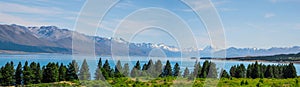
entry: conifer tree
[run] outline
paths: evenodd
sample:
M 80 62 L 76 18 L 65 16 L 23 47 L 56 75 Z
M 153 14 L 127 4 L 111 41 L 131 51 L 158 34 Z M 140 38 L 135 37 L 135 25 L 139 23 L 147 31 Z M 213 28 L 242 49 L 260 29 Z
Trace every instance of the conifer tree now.
M 107 59 L 106 59 L 105 63 L 103 65 L 103 69 L 101 69 L 102 73 L 102 75 L 103 75 L 105 79 L 107 79 L 111 76 L 110 75 L 111 68 Z
M 21 62 L 19 62 L 17 67 L 16 70 L 15 77 L 16 81 L 16 85 L 21 85 L 22 83 L 22 66 Z M 0 73 L 1 73 L 1 72 L 0 71 Z
M 179 76 L 180 74 L 180 68 L 178 63 L 177 62 L 174 66 L 174 67 L 173 71 L 174 69 L 173 76 Z
M 114 73 L 115 77 L 119 78 L 117 77 L 123 77 L 123 73 L 122 75 L 123 70 L 120 60 L 119 61 L 118 59 L 117 64 L 115 67 L 115 71 L 114 69 L 115 72 Z
M 78 80 L 78 74 L 77 76 L 78 71 L 77 73 L 78 68 L 77 64 L 78 65 L 76 61 L 74 60 L 72 60 L 72 62 L 68 64 L 67 70 L 66 73 L 66 79 L 67 81 L 71 81 Z
M 58 68 L 56 63 L 53 63 L 51 62 L 47 64 L 43 71 L 43 80 L 42 80 L 44 83 L 55 82 L 59 81 L 59 73 L 58 69 L 60 68 Z
M 25 61 L 25 63 L 23 67 L 23 84 L 26 85 L 27 85 L 32 83 L 32 77 L 31 79 L 32 73 L 28 65 L 28 61 Z
M 90 80 L 91 79 L 89 69 L 89 67 L 87 63 L 86 59 L 84 59 L 82 64 L 81 67 L 79 75 L 79 79 L 82 80 Z
M 62 62 L 61 65 L 59 67 L 59 81 L 66 81 L 66 77 L 67 67 L 65 65 L 64 66 Z
M 98 62 L 96 71 L 95 72 L 95 78 L 94 76 L 95 80 L 103 80 L 101 71 L 102 67 L 102 59 L 100 58 Z
M 172 76 L 172 68 L 170 63 L 168 59 L 161 75 L 159 76 L 162 77 Z
M 184 78 L 189 77 L 189 75 L 190 73 L 188 68 L 186 67 L 184 71 L 183 76 Z
M 229 78 L 230 76 L 226 70 L 222 69 L 221 72 L 222 70 L 221 76 L 220 74 L 221 78 Z
M 123 75 L 125 76 L 129 76 L 129 64 L 127 63 L 124 64 L 124 68 Z

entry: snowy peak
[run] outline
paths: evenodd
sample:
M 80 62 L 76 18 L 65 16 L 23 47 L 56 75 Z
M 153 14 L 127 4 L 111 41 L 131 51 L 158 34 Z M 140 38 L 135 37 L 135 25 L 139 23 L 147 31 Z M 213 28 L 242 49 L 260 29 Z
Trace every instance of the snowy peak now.
M 32 32 L 34 36 L 38 37 L 39 38 L 45 38 L 53 41 L 63 39 L 69 37 L 71 37 L 73 32 L 66 29 L 59 29 L 58 27 L 54 26 L 42 26 L 40 27 L 28 27 L 28 30 Z

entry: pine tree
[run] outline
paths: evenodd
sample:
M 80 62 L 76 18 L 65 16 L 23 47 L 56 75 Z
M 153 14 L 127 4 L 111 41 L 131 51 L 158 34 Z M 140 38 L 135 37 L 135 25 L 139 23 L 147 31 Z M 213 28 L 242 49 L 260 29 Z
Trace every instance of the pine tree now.
M 173 71 L 174 69 L 173 76 L 179 76 L 180 74 L 180 68 L 178 63 L 177 62 L 174 66 L 174 67 Z
M 266 72 L 264 74 L 265 77 L 268 78 L 273 78 L 274 77 L 273 73 L 273 69 L 270 64 L 269 66 L 268 64 Z
M 246 77 L 246 70 L 244 65 L 242 64 L 241 64 L 237 66 L 235 73 L 235 77 L 238 78 L 242 78 Z
M 250 63 L 247 67 L 246 76 L 247 78 L 251 78 L 251 75 L 252 71 L 251 70 L 253 69 L 253 65 L 251 64 Z
M 32 77 L 31 79 L 32 73 L 28 65 L 28 61 L 25 61 L 25 65 L 23 67 L 23 81 L 24 85 L 27 85 L 32 83 Z
M 140 74 L 140 67 L 141 69 L 140 62 L 138 60 L 135 65 L 131 71 L 131 77 L 138 77 Z
M 55 82 L 59 81 L 59 73 L 57 64 L 51 62 L 47 64 L 43 71 L 43 80 L 42 80 L 44 83 Z
M 222 72 L 220 76 L 222 77 L 220 78 L 229 78 L 230 77 L 227 71 L 223 69 L 221 70 Z
M 153 68 L 155 68 L 153 72 L 153 77 L 158 77 L 162 72 L 162 64 L 161 60 L 157 60 L 155 63 L 155 67 Z
M 128 75 L 129 77 L 129 65 L 130 64 L 126 63 L 124 65 L 123 73 L 122 74 L 127 77 Z
M 184 71 L 183 76 L 184 78 L 189 77 L 189 75 L 190 73 L 188 68 L 186 67 Z
M 7 86 L 13 86 L 15 82 L 15 71 L 14 67 L 13 62 L 7 62 L 3 68 L 1 68 L 2 78 L 1 80 L 4 80 L 0 82 L 3 83 L 0 85 Z
M 42 71 L 40 65 L 40 63 L 37 63 L 37 65 L 36 70 L 37 68 L 36 73 L 36 77 L 34 78 L 36 82 L 37 83 L 41 83 L 42 77 Z
M 194 69 L 192 73 L 192 77 L 200 77 L 201 73 L 201 67 L 199 62 L 197 60 L 194 65 Z
M 201 74 L 200 77 L 202 78 L 206 78 L 209 71 L 209 64 L 210 66 L 209 61 L 206 60 L 203 64 L 203 66 L 201 70 Z
M 102 66 L 102 62 L 101 57 L 98 62 L 97 68 L 95 72 L 95 78 L 94 76 L 95 80 L 104 80 L 104 79 L 101 72 Z
M 90 80 L 91 79 L 89 69 L 89 67 L 85 58 L 84 60 L 81 67 L 79 75 L 79 79 L 82 80 Z
M 218 76 L 216 65 L 215 63 L 211 62 L 209 62 L 209 71 L 208 69 L 209 73 L 207 75 L 208 78 L 217 78 Z
M 22 83 L 22 66 L 21 62 L 19 62 L 17 67 L 16 70 L 15 77 L 16 81 L 16 85 L 21 85 Z
M 172 68 L 170 63 L 168 59 L 161 75 L 159 76 L 162 77 L 172 76 Z
M 68 64 L 68 67 L 66 73 L 66 79 L 67 81 L 71 81 L 78 80 L 77 72 L 78 73 L 77 71 L 78 67 L 77 65 L 78 65 L 76 61 L 74 60 L 72 60 L 72 62 Z
M 115 77 L 120 78 L 118 77 L 122 77 L 125 76 L 121 73 L 123 73 L 123 69 L 120 61 L 119 59 L 117 62 L 117 66 L 116 64 L 114 72 Z
M 4 72 L 4 68 L 3 65 L 0 69 L 0 85 L 4 85 L 4 79 L 2 73 Z
M 66 81 L 66 77 L 67 67 L 65 65 L 64 66 L 62 62 L 61 65 L 59 67 L 59 81 Z
M 295 78 L 297 76 L 295 66 L 294 67 L 293 63 L 290 63 L 287 67 L 286 65 L 286 69 L 284 71 L 284 76 L 283 74 L 284 78 Z
M 32 83 L 35 84 L 40 83 L 41 82 L 39 77 L 40 73 L 40 68 L 37 67 L 37 63 L 33 62 L 31 62 L 30 65 L 30 69 L 32 73 L 31 80 L 32 78 Z
M 102 75 L 103 75 L 105 79 L 107 79 L 111 77 L 110 74 L 111 68 L 107 59 L 106 59 L 105 63 L 103 65 L 103 69 L 101 69 Z
M 259 65 L 257 61 L 256 61 L 254 65 L 253 69 L 251 73 L 251 78 L 259 78 L 260 76 L 260 72 L 261 74 L 260 70 L 261 70 Z
M 230 69 L 230 73 L 231 77 L 236 77 L 236 72 L 237 68 L 236 65 L 232 66 Z

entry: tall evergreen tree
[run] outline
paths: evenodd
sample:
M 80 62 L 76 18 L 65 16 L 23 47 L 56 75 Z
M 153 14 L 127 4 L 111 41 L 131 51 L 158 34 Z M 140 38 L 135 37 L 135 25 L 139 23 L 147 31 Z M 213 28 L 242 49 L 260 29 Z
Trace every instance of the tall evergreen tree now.
M 40 75 L 41 75 L 40 65 L 34 62 L 31 62 L 30 67 L 30 68 L 32 75 L 31 77 L 33 85 L 34 84 L 41 83 L 41 79 Z
M 252 71 L 251 74 L 251 78 L 259 78 L 260 76 L 260 72 L 261 74 L 260 70 L 261 70 L 259 65 L 257 61 L 256 61 L 253 67 L 253 70 L 250 71 Z
M 135 65 L 131 71 L 131 77 L 136 77 L 140 75 L 140 68 L 141 70 L 140 62 L 138 60 Z
M 245 78 L 246 76 L 246 70 L 244 65 L 242 64 L 241 64 L 237 66 L 235 74 L 236 76 L 234 77 L 239 78 Z
M 59 81 L 66 81 L 66 77 L 67 67 L 65 65 L 64 66 L 62 62 L 61 65 L 59 67 Z
M 207 76 L 209 78 L 217 78 L 218 76 L 216 64 L 213 62 L 209 62 L 209 69 L 206 71 L 208 71 Z
M 101 69 L 102 73 L 102 74 L 106 80 L 107 79 L 110 77 L 111 77 L 110 74 L 111 68 L 107 59 L 106 59 L 105 63 L 103 65 L 103 69 Z
M 32 73 L 28 65 L 28 61 L 25 61 L 25 63 L 23 67 L 23 84 L 27 85 L 32 83 L 32 77 L 31 79 Z
M 222 69 L 221 71 L 222 71 L 220 76 L 222 77 L 220 78 L 229 78 L 230 76 L 226 70 Z
M 252 68 L 253 70 L 253 65 L 251 64 L 250 63 L 247 67 L 246 76 L 247 78 L 251 78 Z
M 68 64 L 68 67 L 66 73 L 66 80 L 69 81 L 78 80 L 78 74 L 77 76 L 78 71 L 77 73 L 78 67 L 78 65 L 76 61 L 74 60 L 72 60 L 72 62 Z
M 273 73 L 273 69 L 270 64 L 269 66 L 268 64 L 266 72 L 264 73 L 264 77 L 269 78 L 273 78 L 274 77 Z
M 127 63 L 124 64 L 124 68 L 123 75 L 125 76 L 129 76 L 129 64 Z
M 230 73 L 231 77 L 236 77 L 236 72 L 237 68 L 236 65 L 232 66 L 230 69 Z
M 173 71 L 174 69 L 173 76 L 179 76 L 180 74 L 180 68 L 178 63 L 177 62 L 174 66 L 174 67 Z
M 161 75 L 159 76 L 161 77 L 172 76 L 172 68 L 170 63 L 168 59 Z
M 36 83 L 41 83 L 42 77 L 42 71 L 40 65 L 40 63 L 37 63 L 37 65 L 36 69 L 38 70 L 35 71 L 36 73 L 35 79 L 34 77 Z
M 153 68 L 155 68 L 153 72 L 153 77 L 158 77 L 162 72 L 162 64 L 161 60 L 157 60 L 155 63 L 155 67 Z
M 184 71 L 183 76 L 184 78 L 189 77 L 189 75 L 190 73 L 188 68 L 186 67 Z
M 86 59 L 84 59 L 83 63 L 82 63 L 79 75 L 79 79 L 82 80 L 89 80 L 92 78 L 90 76 L 89 67 L 87 63 Z
M 118 60 L 117 63 L 116 67 L 115 65 L 115 70 L 113 71 L 115 71 L 114 73 L 115 77 L 119 78 L 117 77 L 123 77 L 123 73 L 122 75 L 123 71 L 123 70 L 120 60 Z
M 16 81 L 16 85 L 21 85 L 22 83 L 22 66 L 21 62 L 19 62 L 17 67 L 16 70 L 15 77 Z
M 95 72 L 95 78 L 94 76 L 95 80 L 103 80 L 102 73 L 101 74 L 102 64 L 102 59 L 100 58 L 98 62 L 96 71 Z
M 4 79 L 2 73 L 4 73 L 4 68 L 5 67 L 1 66 L 0 71 L 0 85 L 4 85 Z
M 7 86 L 13 86 L 15 82 L 15 71 L 14 67 L 13 62 L 7 62 L 3 68 L 1 69 L 2 73 L 2 79 L 0 80 L 4 80 L 0 83 L 3 83 L 0 85 Z
M 293 63 L 290 63 L 287 67 L 286 65 L 286 69 L 284 69 L 284 75 L 283 73 L 284 78 L 295 78 L 297 76 L 295 67 L 294 67 Z
M 43 80 L 42 80 L 44 83 L 55 82 L 59 81 L 59 70 L 58 72 L 59 69 L 56 63 L 53 63 L 51 62 L 47 64 L 43 71 Z
M 202 78 L 206 78 L 209 71 L 209 65 L 210 65 L 209 61 L 205 60 L 207 61 L 204 61 L 203 66 L 201 70 L 201 74 L 200 77 Z

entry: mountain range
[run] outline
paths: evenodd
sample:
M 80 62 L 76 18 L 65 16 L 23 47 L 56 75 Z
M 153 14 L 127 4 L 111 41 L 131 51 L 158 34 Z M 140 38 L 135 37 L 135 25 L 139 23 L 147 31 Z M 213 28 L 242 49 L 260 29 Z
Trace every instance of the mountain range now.
M 95 53 L 98 55 L 111 55 L 111 43 L 118 47 L 115 51 L 120 52 L 122 51 L 122 47 L 128 47 L 129 51 L 129 55 L 136 56 L 164 56 L 160 54 L 162 53 L 153 52 L 153 50 L 159 50 L 163 52 L 165 56 L 172 57 L 178 57 L 182 55 L 180 54 L 191 52 L 195 52 L 200 54 L 200 57 L 218 57 L 211 54 L 217 54 L 226 51 L 227 57 L 232 57 L 255 56 L 271 55 L 280 54 L 285 54 L 296 53 L 300 52 L 300 46 L 288 47 L 274 47 L 269 49 L 247 48 L 239 48 L 231 47 L 227 49 L 221 50 L 216 50 L 212 47 L 208 46 L 203 49 L 195 50 L 185 50 L 181 53 L 180 49 L 174 46 L 170 46 L 162 43 L 157 44 L 153 43 L 132 43 L 128 42 L 121 38 L 106 38 L 98 36 L 91 36 L 87 35 L 74 31 L 66 29 L 61 29 L 55 26 L 50 26 L 28 27 L 14 24 L 10 25 L 0 24 L 0 53 L 4 53 L 8 51 L 28 52 L 41 53 L 59 53 L 68 54 L 75 53 L 84 52 L 85 47 L 72 47 L 72 41 L 76 41 L 84 43 L 94 43 Z M 116 55 L 127 55 L 120 53 Z

